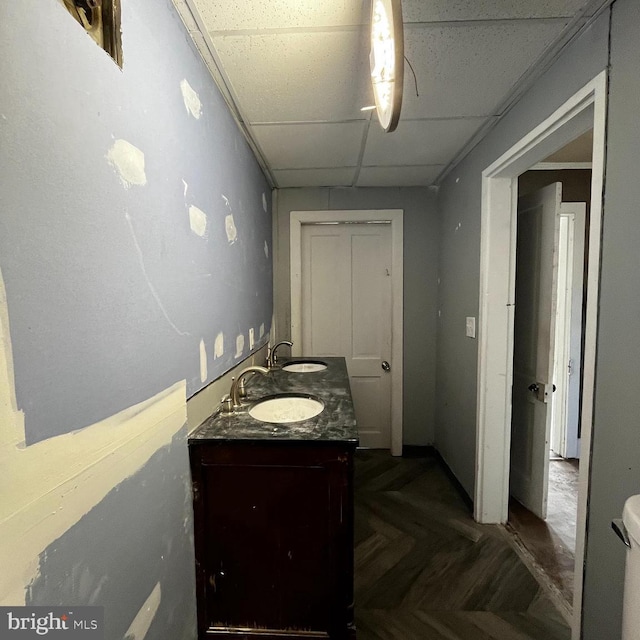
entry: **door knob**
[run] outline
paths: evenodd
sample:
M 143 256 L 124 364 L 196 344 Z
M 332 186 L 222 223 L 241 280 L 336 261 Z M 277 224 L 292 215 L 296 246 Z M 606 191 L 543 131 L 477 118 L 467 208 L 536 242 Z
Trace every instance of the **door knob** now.
M 540 387 L 538 383 L 532 383 L 532 384 L 528 386 L 528 390 L 533 392 L 536 393 L 540 391 Z M 557 388 L 555 384 L 552 384 L 552 392 L 556 392 Z
M 387 361 L 383 361 L 381 364 L 382 369 L 386 372 L 389 372 L 391 369 L 390 365 Z

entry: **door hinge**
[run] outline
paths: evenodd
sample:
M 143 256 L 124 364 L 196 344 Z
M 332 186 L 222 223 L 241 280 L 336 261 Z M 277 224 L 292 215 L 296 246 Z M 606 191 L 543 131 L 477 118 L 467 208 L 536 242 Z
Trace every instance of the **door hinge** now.
M 200 487 L 199 482 L 195 481 L 192 484 L 193 502 L 198 502 L 200 498 Z

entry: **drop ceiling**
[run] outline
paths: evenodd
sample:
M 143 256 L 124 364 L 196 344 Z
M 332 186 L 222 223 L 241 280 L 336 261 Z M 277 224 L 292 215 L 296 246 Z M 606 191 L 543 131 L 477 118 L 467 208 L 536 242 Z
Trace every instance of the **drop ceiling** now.
M 406 0 L 402 1 L 406 63 L 403 106 L 397 131 L 384 134 L 373 111 L 360 111 L 374 102 L 369 82 L 369 0 L 173 0 L 187 27 L 274 187 L 348 186 L 428 186 L 436 184 L 506 112 L 571 39 L 607 4 L 606 0 Z

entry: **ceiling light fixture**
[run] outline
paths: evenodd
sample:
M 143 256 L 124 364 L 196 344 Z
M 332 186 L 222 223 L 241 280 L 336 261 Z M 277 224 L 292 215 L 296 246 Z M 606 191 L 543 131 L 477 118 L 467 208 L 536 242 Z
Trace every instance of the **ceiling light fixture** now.
M 391 132 L 396 129 L 399 119 L 402 103 L 402 98 L 404 67 L 403 22 L 401 0 L 372 0 L 371 29 L 371 46 L 370 59 L 371 79 L 379 122 L 383 129 L 387 132 Z

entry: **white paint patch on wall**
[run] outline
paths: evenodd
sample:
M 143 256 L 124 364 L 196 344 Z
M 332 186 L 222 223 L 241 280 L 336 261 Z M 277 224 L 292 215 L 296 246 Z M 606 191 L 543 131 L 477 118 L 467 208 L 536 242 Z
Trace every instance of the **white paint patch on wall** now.
M 161 599 L 161 584 L 158 582 L 132 622 L 124 636 L 128 640 L 143 640 L 146 636 L 160 605 Z
M 197 93 L 191 86 L 187 80 L 183 79 L 180 84 L 181 91 L 186 109 L 190 114 L 198 120 L 202 114 L 202 104 Z
M 269 258 L 269 250 L 268 245 L 266 240 L 265 239 L 264 246 L 264 252 L 267 259 Z
M 255 342 L 255 335 L 254 328 L 250 328 L 249 331 L 249 350 L 253 350 Z
M 214 346 L 214 359 L 221 358 L 224 354 L 224 336 L 222 332 L 221 332 L 216 335 Z
M 225 228 L 229 244 L 233 244 L 237 238 L 237 230 L 235 224 L 229 199 L 223 194 L 221 194 L 222 199 L 224 200 L 225 204 L 229 211 L 229 214 L 225 218 Z
M 243 334 L 241 334 L 237 336 L 236 343 L 236 349 L 235 358 L 239 358 L 242 356 L 244 349 L 245 342 L 245 338 Z
M 188 185 L 186 181 L 183 179 L 182 178 L 182 182 L 184 186 L 184 197 L 186 197 L 188 189 Z
M 40 554 L 104 499 L 109 492 L 144 466 L 157 450 L 170 444 L 174 436 L 186 423 L 186 382 L 182 381 L 149 399 L 93 425 L 24 447 L 24 431 L 19 441 L 3 437 L 5 433 L 0 434 L 0 455 L 4 481 L 0 487 L 0 565 L 0 605 L 24 604 L 28 586 L 38 575 Z
M 225 217 L 225 228 L 229 244 L 233 244 L 237 239 L 237 230 L 234 221 L 233 215 L 231 213 Z
M 186 402 L 186 384 L 184 380 L 140 403 L 93 425 L 25 447 L 24 415 L 18 408 L 15 390 L 15 381 L 6 293 L 2 276 L 0 271 L 0 456 L 3 478 L 0 491 L 0 605 L 13 606 L 24 604 L 28 586 L 38 575 L 40 553 L 73 526 L 115 487 L 142 468 L 159 448 L 170 444 L 174 436 L 187 423 Z
M 268 211 L 266 194 L 263 191 L 262 196 L 262 203 L 263 209 L 265 213 Z
M 208 376 L 207 355 L 206 350 L 206 346 L 203 338 L 200 342 L 200 374 L 201 382 L 204 383 Z
M 204 238 L 207 233 L 207 217 L 205 213 L 197 207 L 193 206 L 189 206 L 189 217 L 191 230 L 197 235 Z
M 117 139 L 107 153 L 106 157 L 109 162 L 116 170 L 125 188 L 129 188 L 134 185 L 140 186 L 144 186 L 147 182 L 145 170 L 145 160 L 144 153 L 139 149 L 127 141 L 122 139 Z
M 265 327 L 263 322 L 260 326 L 259 331 L 259 336 L 261 340 L 264 337 L 265 333 Z

